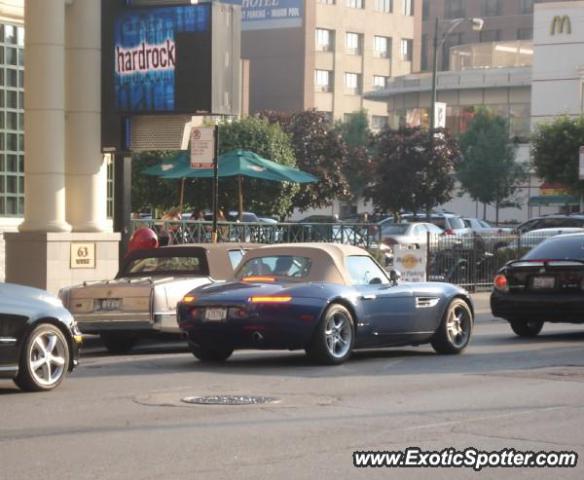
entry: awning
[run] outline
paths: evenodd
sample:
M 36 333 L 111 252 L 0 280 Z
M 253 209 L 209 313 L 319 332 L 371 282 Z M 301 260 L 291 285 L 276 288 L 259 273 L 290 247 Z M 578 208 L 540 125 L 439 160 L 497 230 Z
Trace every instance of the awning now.
M 543 195 L 541 196 L 534 196 L 529 198 L 528 205 L 531 206 L 542 206 L 565 205 L 579 205 L 580 201 L 578 197 L 569 195 Z

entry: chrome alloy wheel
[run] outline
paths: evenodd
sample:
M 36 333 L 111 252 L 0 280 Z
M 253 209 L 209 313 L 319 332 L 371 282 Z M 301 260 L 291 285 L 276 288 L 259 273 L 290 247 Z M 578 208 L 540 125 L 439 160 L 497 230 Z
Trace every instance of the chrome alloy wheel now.
M 63 339 L 51 331 L 42 331 L 32 339 L 28 356 L 28 361 L 29 369 L 36 382 L 43 387 L 49 387 L 58 382 L 65 373 L 67 368 L 66 362 L 67 354 L 67 345 L 65 345 Z
M 459 348 L 466 344 L 470 335 L 471 327 L 471 319 L 468 310 L 459 305 L 458 305 L 450 311 L 446 326 L 447 328 L 448 336 L 450 341 L 454 347 Z
M 326 344 L 328 350 L 331 355 L 336 358 L 341 358 L 346 355 L 351 347 L 353 331 L 350 320 L 344 312 L 339 311 L 334 313 L 327 318 L 324 332 L 325 336 Z

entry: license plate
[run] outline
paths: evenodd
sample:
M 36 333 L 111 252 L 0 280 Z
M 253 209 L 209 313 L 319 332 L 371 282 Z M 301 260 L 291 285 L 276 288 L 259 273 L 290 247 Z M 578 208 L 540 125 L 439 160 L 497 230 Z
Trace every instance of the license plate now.
M 227 309 L 223 308 L 207 308 L 205 311 L 205 320 L 210 321 L 223 321 L 226 319 L 227 315 Z
M 108 311 L 119 310 L 120 308 L 121 303 L 121 299 L 100 299 L 98 300 L 97 301 L 97 310 L 102 311 Z
M 539 277 L 535 277 L 534 276 L 532 285 L 534 289 L 553 289 L 555 286 L 555 278 L 553 277 L 545 276 L 541 276 Z

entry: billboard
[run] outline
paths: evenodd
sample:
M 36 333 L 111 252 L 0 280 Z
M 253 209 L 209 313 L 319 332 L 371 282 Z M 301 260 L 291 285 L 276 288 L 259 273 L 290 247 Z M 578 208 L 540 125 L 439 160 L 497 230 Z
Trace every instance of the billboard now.
M 242 30 L 245 31 L 267 29 L 294 28 L 302 26 L 302 22 L 304 9 L 304 0 L 221 0 L 226 3 L 241 5 L 242 25 Z
M 145 113 L 205 110 L 208 105 L 201 93 L 182 91 L 181 87 L 192 88 L 187 82 L 181 82 L 181 75 L 188 75 L 192 80 L 197 74 L 208 77 L 211 69 L 210 4 L 154 8 L 128 9 L 115 18 L 113 28 L 113 42 L 114 70 L 114 109 L 121 112 Z M 180 60 L 189 61 L 188 57 L 196 57 L 197 65 L 187 65 Z M 200 72 L 188 72 L 189 67 L 197 67 Z

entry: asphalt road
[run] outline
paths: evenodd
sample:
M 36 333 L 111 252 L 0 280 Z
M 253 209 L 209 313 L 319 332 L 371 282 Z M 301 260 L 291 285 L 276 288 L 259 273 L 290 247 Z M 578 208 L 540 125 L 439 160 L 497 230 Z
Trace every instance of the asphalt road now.
M 300 352 L 238 352 L 223 366 L 200 365 L 180 344 L 147 344 L 129 356 L 111 357 L 97 344 L 86 349 L 80 366 L 57 391 L 45 394 L 21 394 L 8 382 L 0 381 L 0 480 L 36 479 L 192 479 L 417 478 L 514 478 L 537 479 L 584 478 L 584 327 L 547 325 L 539 338 L 528 340 L 515 338 L 505 323 L 491 319 L 484 296 L 479 296 L 477 307 L 479 313 L 471 347 L 461 356 L 437 356 L 428 346 L 359 352 L 342 367 L 311 366 Z M 351 453 L 356 450 L 401 450 L 411 446 L 432 450 L 476 448 L 488 451 L 505 449 L 575 451 L 582 457 L 575 469 L 487 469 L 477 473 L 469 469 L 386 468 L 355 469 Z M 270 396 L 280 402 L 261 406 L 195 406 L 180 402 L 186 396 L 226 394 Z

